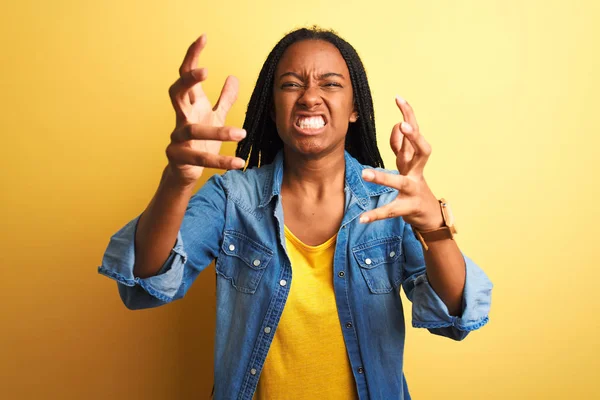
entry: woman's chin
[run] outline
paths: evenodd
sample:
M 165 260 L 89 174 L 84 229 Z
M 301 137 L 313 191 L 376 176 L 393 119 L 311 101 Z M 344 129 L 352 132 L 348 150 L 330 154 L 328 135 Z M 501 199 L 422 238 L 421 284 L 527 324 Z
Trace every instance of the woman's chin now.
M 310 158 L 319 157 L 332 152 L 339 147 L 343 152 L 345 140 L 345 135 L 339 139 L 339 144 L 332 140 L 333 138 L 330 132 L 320 132 L 309 135 L 305 133 L 301 133 L 295 129 L 291 129 L 285 134 L 280 136 L 286 147 L 288 152 L 290 151 L 299 155 Z
M 291 145 L 286 145 L 288 153 L 290 149 L 293 153 L 295 153 L 303 157 L 310 158 L 318 158 L 335 152 L 335 149 L 339 147 L 342 153 L 344 149 L 343 143 L 341 146 L 335 146 L 331 143 L 324 143 L 323 141 L 316 138 L 305 138 L 301 140 L 294 140 Z
M 325 150 L 325 146 L 317 138 L 307 137 L 296 141 L 295 146 L 295 150 L 299 153 L 306 155 L 317 155 L 321 153 Z

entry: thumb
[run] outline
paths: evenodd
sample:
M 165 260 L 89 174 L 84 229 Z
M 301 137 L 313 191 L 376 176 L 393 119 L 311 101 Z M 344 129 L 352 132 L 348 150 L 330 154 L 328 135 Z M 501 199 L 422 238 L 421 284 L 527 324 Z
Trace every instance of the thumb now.
M 217 114 L 219 118 L 224 121 L 227 114 L 236 100 L 238 95 L 239 83 L 238 79 L 234 76 L 228 76 L 225 82 L 223 87 L 219 98 L 216 104 L 213 109 Z

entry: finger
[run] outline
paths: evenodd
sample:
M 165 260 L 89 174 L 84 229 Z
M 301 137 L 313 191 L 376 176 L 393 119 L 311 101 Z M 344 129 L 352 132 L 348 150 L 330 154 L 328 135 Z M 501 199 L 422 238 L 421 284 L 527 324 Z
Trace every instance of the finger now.
M 401 157 L 406 164 L 410 163 L 414 156 L 415 151 L 414 148 L 411 143 L 407 138 L 403 136 L 402 145 L 402 146 L 400 151 Z
M 238 95 L 239 85 L 238 79 L 234 76 L 228 76 L 225 82 L 223 87 L 219 98 L 216 104 L 213 109 L 218 115 L 224 121 L 227 114 L 236 100 Z
M 410 163 L 413 157 L 414 153 L 414 149 L 410 142 L 404 135 L 401 131 L 400 126 L 400 122 L 394 126 L 390 139 L 390 144 L 393 150 L 396 155 L 396 161 L 397 167 L 400 173 L 404 175 L 405 169 L 410 167 Z
M 415 143 L 417 142 L 417 138 L 420 134 L 420 130 L 412 107 L 406 100 L 399 96 L 396 96 L 396 103 L 402 113 L 404 120 L 400 126 L 401 133 L 410 140 L 413 150 L 412 154 L 410 154 L 410 159 L 408 169 L 411 170 L 417 166 L 417 171 L 422 171 L 427 161 L 428 156 L 424 156 L 424 153 L 419 150 L 424 151 L 426 148 L 418 149 Z M 403 157 L 408 158 L 408 154 Z
M 400 110 L 403 116 L 405 122 L 406 122 L 412 127 L 414 131 L 419 132 L 419 127 L 417 122 L 416 117 L 412 108 L 408 102 L 400 96 L 396 96 L 396 103 Z
M 183 76 L 189 72 L 193 71 L 197 66 L 199 57 L 207 42 L 206 34 L 202 34 L 189 48 L 179 69 L 180 76 Z M 194 104 L 198 99 L 205 96 L 200 84 L 185 93 L 189 99 L 190 104 Z
M 223 142 L 228 141 L 238 142 L 239 141 L 246 137 L 246 132 L 244 129 L 228 126 L 218 127 L 199 124 L 189 124 L 173 131 L 171 135 L 171 142 L 178 143 L 191 140 L 214 140 Z
M 419 127 L 413 110 L 409 103 L 400 96 L 396 96 L 396 102 L 402 113 L 405 120 L 400 126 L 401 131 L 407 139 L 408 138 L 414 149 L 414 154 L 411 167 L 415 168 L 415 171 L 422 172 L 431 153 L 431 147 L 429 144 L 420 133 Z
M 206 45 L 206 34 L 202 34 L 198 39 L 190 45 L 187 51 L 183 61 L 179 69 L 180 76 L 182 76 L 186 73 L 196 68 L 200 54 Z
M 237 157 L 227 156 L 205 152 L 198 152 L 187 146 L 180 146 L 170 145 L 167 149 L 167 156 L 169 161 L 177 165 L 192 165 L 210 168 L 227 169 L 239 169 L 245 167 L 245 161 L 242 159 Z
M 364 180 L 393 188 L 401 192 L 405 192 L 406 193 L 410 192 L 413 187 L 413 182 L 405 176 L 401 175 L 397 175 L 375 170 L 370 169 L 362 170 L 362 176 Z
M 404 136 L 410 143 L 414 150 L 414 155 L 411 162 L 411 168 L 415 168 L 415 171 L 422 172 L 431 154 L 432 150 L 431 146 L 419 132 L 415 132 L 410 125 L 405 122 L 403 122 L 400 127 Z
M 208 76 L 208 72 L 206 68 L 201 68 L 197 69 L 194 69 L 185 73 L 170 87 L 169 92 L 172 96 L 179 97 L 183 98 L 187 91 L 188 91 L 195 85 L 201 82 L 206 80 Z
M 207 71 L 204 67 L 199 69 L 195 69 L 184 74 L 169 88 L 169 95 L 173 106 L 176 112 L 181 113 L 183 109 L 187 107 L 190 103 L 189 93 L 192 88 L 193 87 L 203 81 L 207 79 Z
M 403 140 L 403 136 L 401 132 L 400 131 L 400 122 L 393 127 L 390 138 L 390 145 L 392 149 L 394 154 L 397 155 L 401 149 Z
M 396 165 L 398 170 L 401 175 L 406 175 L 410 174 L 411 170 L 414 166 L 413 165 L 414 153 L 414 149 L 412 145 L 409 140 L 405 137 L 403 137 L 402 146 L 401 150 L 396 158 Z
M 369 211 L 362 214 L 359 221 L 362 223 L 367 223 L 390 218 L 394 218 L 403 216 L 408 215 L 412 212 L 411 210 L 410 203 L 406 200 L 396 199 L 390 203 L 378 208 Z

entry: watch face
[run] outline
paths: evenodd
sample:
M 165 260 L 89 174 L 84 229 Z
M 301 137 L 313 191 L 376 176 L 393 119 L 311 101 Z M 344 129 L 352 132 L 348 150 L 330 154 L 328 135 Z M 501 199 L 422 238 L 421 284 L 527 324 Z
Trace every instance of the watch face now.
M 455 222 L 454 221 L 454 217 L 451 209 L 449 203 L 442 201 L 441 205 L 446 223 L 446 225 L 450 227 L 454 226 Z

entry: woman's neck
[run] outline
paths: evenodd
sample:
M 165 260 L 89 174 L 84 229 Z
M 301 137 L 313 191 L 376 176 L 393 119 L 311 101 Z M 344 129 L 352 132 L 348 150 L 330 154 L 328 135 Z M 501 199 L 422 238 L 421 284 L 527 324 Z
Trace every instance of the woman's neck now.
M 301 154 L 284 149 L 284 170 L 282 186 L 282 191 L 287 191 L 295 195 L 318 201 L 328 197 L 332 194 L 340 194 L 344 190 L 345 170 L 345 158 L 343 149 L 334 153 L 327 154 L 322 157 L 306 157 Z

